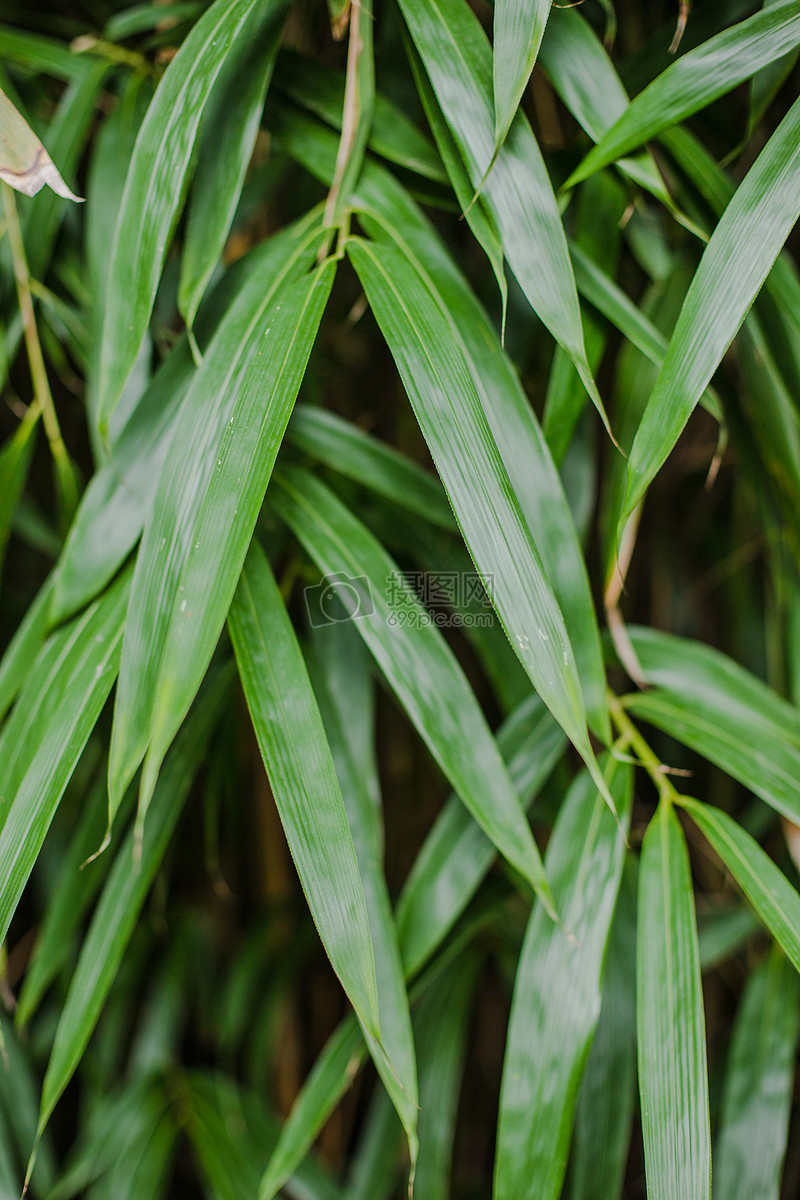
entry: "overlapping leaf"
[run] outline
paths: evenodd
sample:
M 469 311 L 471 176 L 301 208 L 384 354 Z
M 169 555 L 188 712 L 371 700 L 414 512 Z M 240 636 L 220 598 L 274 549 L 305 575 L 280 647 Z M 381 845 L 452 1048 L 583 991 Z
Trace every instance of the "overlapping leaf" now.
M 348 251 L 364 285 L 368 300 L 384 333 L 472 555 L 515 651 L 537 690 L 590 766 L 599 777 L 586 731 L 585 708 L 571 642 L 530 531 L 512 494 L 507 474 L 458 343 L 450 335 L 444 316 L 412 265 L 393 248 L 352 241 Z
M 357 628 L 429 749 L 469 810 L 502 854 L 549 900 L 549 892 L 536 846 L 516 793 L 475 698 L 457 661 L 395 564 L 369 532 L 324 485 L 303 471 L 282 471 L 270 496 L 273 504 L 305 546 L 322 573 L 334 581 L 323 583 L 322 603 L 331 603 L 338 592 L 347 603 Z M 336 586 L 335 579 L 347 579 L 347 591 Z
M 318 708 L 289 618 L 263 552 L 255 542 L 248 555 L 229 615 L 229 625 L 245 694 L 264 762 L 287 839 L 309 906 L 332 964 L 369 1035 L 379 1039 L 378 999 L 370 924 L 358 864 L 342 796 Z
M 278 290 L 268 289 L 259 301 L 244 291 L 211 346 L 182 405 L 179 420 L 167 454 L 137 563 L 124 647 L 109 766 L 109 798 L 112 811 L 146 751 L 142 781 L 141 816 L 146 808 L 163 756 L 193 699 L 223 626 L 277 452 L 296 397 L 336 268 L 331 262 L 304 276 L 303 267 L 318 245 L 316 233 L 276 248 L 274 270 L 284 281 Z
M 669 453 L 742 322 L 766 276 L 800 214 L 800 100 L 785 117 L 730 202 L 705 251 L 685 301 L 631 451 L 626 494 L 620 527 L 636 506 Z M 800 37 L 800 16 L 794 18 Z
M 171 233 L 182 203 L 200 121 L 227 55 L 255 4 L 255 0 L 216 0 L 195 25 L 167 69 L 151 103 L 136 141 L 119 212 L 109 273 L 100 362 L 98 413 L 100 428 L 104 431 L 135 361 L 148 324 Z
M 503 1069 L 494 1180 L 495 1200 L 514 1200 L 525 1195 L 557 1200 L 563 1184 L 578 1087 L 600 1011 L 603 960 L 620 882 L 625 849 L 623 838 L 588 773 L 578 776 L 563 804 L 548 847 L 546 867 L 569 937 L 536 908 L 531 916 L 517 968 Z M 606 759 L 609 783 L 622 822 L 627 822 L 632 792 L 630 767 Z
M 800 15 L 793 0 L 783 0 L 755 14 L 742 24 L 728 29 L 681 57 L 641 92 L 573 174 L 567 184 L 573 184 L 657 135 L 662 130 L 676 124 L 730 90 L 800 42 Z

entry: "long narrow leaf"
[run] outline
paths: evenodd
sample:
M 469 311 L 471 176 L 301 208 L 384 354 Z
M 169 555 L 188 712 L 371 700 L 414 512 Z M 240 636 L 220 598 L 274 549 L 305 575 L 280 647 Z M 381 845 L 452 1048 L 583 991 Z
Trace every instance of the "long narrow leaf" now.
M 493 82 L 495 114 L 495 145 L 501 147 L 515 116 L 532 71 L 544 33 L 551 5 L 550 0 L 497 0 L 494 15 Z
M 588 772 L 577 778 L 563 804 L 548 847 L 546 867 L 569 937 L 536 906 L 529 922 L 516 974 L 503 1070 L 494 1179 L 494 1200 L 558 1200 L 562 1187 L 579 1084 L 600 1011 L 603 961 L 621 878 L 625 843 Z M 632 793 L 632 775 L 629 767 L 606 759 L 609 782 L 622 821 L 627 823 Z
M 0 741 L 0 821 L 0 937 L 4 938 L 19 899 L 66 786 L 114 682 L 119 665 L 124 618 L 131 576 L 125 575 L 75 621 L 53 635 L 43 649 Z
M 223 669 L 206 691 L 174 746 L 156 792 L 139 862 L 134 861 L 132 830 L 122 843 L 94 914 L 59 1021 L 43 1085 L 37 1137 L 41 1135 L 59 1099 L 76 1068 L 93 1031 L 154 878 L 181 813 L 198 766 L 198 749 L 206 744 L 218 716 L 230 682 L 230 671 Z
M 285 268 L 293 281 L 276 302 L 270 290 L 259 305 L 243 293 L 224 330 L 220 330 L 182 406 L 162 472 L 137 563 L 132 592 L 131 614 L 126 630 L 109 765 L 109 798 L 112 811 L 145 751 L 147 755 L 142 777 L 140 813 L 143 817 L 164 754 L 196 692 L 222 630 L 277 452 L 301 381 L 335 271 L 333 262 L 304 277 L 299 264 L 313 252 L 314 237 L 301 243 Z
M 749 979 L 738 1012 L 727 1065 L 721 1112 L 720 1132 L 715 1150 L 714 1186 L 722 1196 L 737 1200 L 758 1196 L 764 1200 L 779 1200 L 783 1163 L 786 1152 L 794 1082 L 796 1049 L 800 1030 L 800 983 L 795 969 L 775 947 L 768 958 Z
M 286 4 L 276 0 L 272 3 L 253 7 L 220 71 L 211 101 L 203 114 L 195 178 L 189 204 L 178 294 L 179 309 L 191 328 L 204 291 L 223 249 L 237 205 L 259 127 L 264 100 L 275 60 Z
M 287 839 L 310 908 L 331 963 L 369 1035 L 379 1037 L 378 999 L 370 924 L 358 864 L 342 796 L 318 708 L 286 610 L 263 552 L 255 542 L 249 553 L 229 616 L 229 625 L 242 681 L 259 745 Z
M 184 186 L 192 161 L 199 124 L 219 73 L 236 38 L 255 5 L 255 0 L 216 0 L 195 25 L 163 76 L 137 137 L 118 216 L 108 282 L 100 364 L 98 415 L 101 432 L 105 429 L 139 351 L 149 319 L 172 228 L 184 197 Z
M 532 307 L 572 359 L 594 403 L 604 417 L 603 405 L 586 362 L 577 298 L 562 224 L 549 178 L 538 147 L 524 115 L 517 114 L 481 193 L 499 229 L 505 255 Z M 492 55 L 480 24 L 464 0 L 401 0 L 401 10 L 475 188 L 479 187 L 494 154 L 495 140 L 494 106 L 492 100 Z
M 491 734 L 461 668 L 394 563 L 367 530 L 320 482 L 301 471 L 283 471 L 275 481 L 278 485 L 270 495 L 273 504 L 305 546 L 321 571 L 334 580 L 326 585 L 335 595 L 337 579 L 349 580 L 361 606 L 354 622 L 411 720 L 472 815 L 501 852 L 549 900 L 549 892 L 536 846 L 518 799 Z
M 679 122 L 733 88 L 800 42 L 800 17 L 794 0 L 783 0 L 718 35 L 680 58 L 639 94 L 567 182 L 570 186 L 655 136 L 662 130 Z
M 569 636 L 529 528 L 511 494 L 510 483 L 460 347 L 450 335 L 445 318 L 413 266 L 392 248 L 352 241 L 348 250 L 365 288 L 367 298 L 388 343 L 468 545 L 511 642 L 533 684 L 597 777 L 601 779 L 588 739 L 582 691 Z
M 800 972 L 800 894 L 750 834 L 735 820 L 718 808 L 683 797 L 681 803 L 736 880 L 755 911 L 796 969 Z
M 655 1200 L 709 1200 L 711 1181 L 709 1110 L 704 1016 L 694 904 L 687 849 L 679 822 L 672 807 L 663 800 L 645 835 L 640 863 L 637 950 L 637 1019 L 639 1082 L 648 1194 Z
M 671 450 L 745 316 L 800 213 L 800 101 L 796 102 L 779 126 L 735 194 L 707 246 L 683 306 L 660 373 L 632 447 L 628 468 L 627 490 L 619 529 L 634 509 Z M 800 37 L 800 17 L 794 17 Z

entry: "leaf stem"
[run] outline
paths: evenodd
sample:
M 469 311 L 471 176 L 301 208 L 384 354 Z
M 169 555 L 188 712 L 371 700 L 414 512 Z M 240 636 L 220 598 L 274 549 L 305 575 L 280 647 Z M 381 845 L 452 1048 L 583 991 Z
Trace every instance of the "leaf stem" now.
M 78 498 L 71 466 L 56 414 L 37 328 L 31 286 L 31 282 L 14 194 L 9 185 L 3 184 L 2 189 L 7 231 L 11 253 L 17 294 L 33 388 L 34 398 L 29 410 L 31 420 L 41 415 L 66 507 L 71 512 L 76 507 Z
M 662 800 L 669 804 L 679 801 L 679 795 L 667 776 L 664 765 L 659 759 L 628 715 L 622 702 L 613 692 L 608 691 L 609 712 L 619 732 L 638 757 L 639 764 L 644 768 L 654 784 Z

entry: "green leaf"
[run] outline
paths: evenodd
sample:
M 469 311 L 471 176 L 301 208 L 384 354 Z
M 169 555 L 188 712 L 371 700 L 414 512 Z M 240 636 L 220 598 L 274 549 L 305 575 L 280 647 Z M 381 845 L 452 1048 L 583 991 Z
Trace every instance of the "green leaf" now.
M 605 1200 L 621 1200 L 636 1103 L 635 986 L 636 907 L 634 871 L 624 871 L 617 906 L 611 928 L 603 980 L 602 1004 L 597 1027 L 578 1094 L 565 1200 L 594 1200 L 599 1195 Z
M 193 1072 L 182 1081 L 181 1105 L 192 1145 L 204 1173 L 219 1200 L 239 1200 L 244 1196 L 256 1197 L 264 1163 L 278 1139 L 278 1124 L 255 1093 L 238 1087 L 235 1081 L 220 1074 L 214 1076 Z M 326 1174 L 311 1157 L 296 1170 L 286 1190 L 299 1200 L 334 1200 L 340 1193 Z
M 539 60 L 564 104 L 594 141 L 598 142 L 628 106 L 628 96 L 609 55 L 589 24 L 577 9 L 554 7 L 542 45 Z M 632 180 L 655 196 L 683 224 L 696 233 L 700 231 L 676 207 L 651 156 L 647 152 L 621 160 L 618 164 L 620 170 Z
M 630 299 L 626 294 L 575 242 L 571 242 L 570 247 L 577 285 L 581 295 L 621 332 L 628 341 L 652 362 L 661 367 L 668 344 L 666 338 L 645 314 Z M 700 403 L 718 421 L 722 420 L 722 413 L 716 393 L 708 387 L 700 397 Z
M 800 21 L 795 0 L 783 0 L 726 30 L 679 58 L 640 93 L 567 181 L 568 188 L 707 105 L 730 90 L 800 42 Z
M 217 0 L 198 20 L 164 74 L 137 137 L 118 216 L 109 272 L 98 389 L 98 417 L 101 433 L 107 430 L 109 417 L 119 399 L 146 332 L 171 233 L 182 204 L 201 119 L 219 73 L 257 0 Z
M 235 213 L 259 128 L 266 93 L 274 65 L 282 26 L 288 4 L 282 0 L 253 7 L 222 66 L 210 101 L 202 117 L 194 184 L 189 202 L 178 292 L 178 307 L 188 327 L 192 327 L 200 301 L 221 254 Z
M 128 600 L 130 575 L 118 579 L 105 595 L 88 608 L 83 615 L 51 636 L 40 653 L 0 741 L 0 937 L 4 937 L 61 797 L 114 682 L 119 665 L 125 609 Z
M 21 688 L 26 681 L 44 643 L 50 626 L 50 608 L 53 592 L 53 577 L 49 576 L 28 608 L 13 637 L 7 647 L 0 662 L 0 721 L 4 718 Z
M 655 1200 L 709 1200 L 711 1183 L 710 1135 L 705 1026 L 693 895 L 688 855 L 681 827 L 671 805 L 662 801 L 645 834 L 640 862 L 637 949 L 637 1024 L 639 1083 L 648 1195 Z
M 742 182 L 712 235 L 686 297 L 661 370 L 633 444 L 628 465 L 627 491 L 619 528 L 630 515 L 668 455 L 743 320 L 800 213 L 800 101 L 796 101 Z M 800 37 L 800 17 L 794 18 Z
M 318 481 L 300 470 L 283 470 L 276 478 L 270 501 L 307 550 L 324 576 L 319 604 L 341 592 L 340 579 L 351 589 L 343 594 L 351 612 L 356 594 L 360 607 L 354 614 L 357 628 L 410 719 L 459 796 L 499 850 L 548 901 L 550 896 L 538 852 L 517 796 L 479 706 L 454 655 L 414 595 L 396 564 L 360 522 Z M 324 606 L 311 619 L 326 619 Z
M 54 620 L 64 620 L 95 596 L 114 575 L 137 542 L 145 522 L 174 431 L 180 409 L 189 386 L 205 387 L 194 379 L 195 369 L 187 338 L 183 336 L 165 360 L 114 441 L 109 459 L 102 464 L 86 488 L 57 566 L 53 612 Z M 312 213 L 266 241 L 232 267 L 199 308 L 193 331 L 196 344 L 205 355 L 213 336 L 218 336 L 212 356 L 236 358 L 233 348 L 241 338 L 243 314 L 276 297 L 285 282 L 302 241 L 320 214 Z M 191 403 L 202 403 L 198 390 Z
M 442 942 L 477 890 L 496 856 L 495 847 L 454 794 L 447 800 L 416 858 L 397 903 L 396 915 L 402 955 L 407 976 L 414 976 Z M 564 751 L 566 738 L 537 695 L 533 694 L 523 701 L 499 730 L 497 740 L 514 786 L 519 795 L 531 804 Z
M 401 108 L 379 92 L 376 97 L 368 145 L 374 153 L 403 168 L 438 183 L 447 183 L 447 174 L 434 148 Z M 282 48 L 276 64 L 273 87 L 298 105 L 314 113 L 333 128 L 341 128 L 345 81 L 344 74 L 316 60 L 304 57 L 286 48 Z
M 531 75 L 551 8 L 550 0 L 497 0 L 494 11 L 493 84 L 495 115 L 495 145 L 499 148 L 505 140 Z
M 721 653 L 697 643 L 637 627 L 628 627 L 629 636 L 646 679 L 654 688 L 626 699 L 628 711 L 672 735 L 745 785 L 782 814 L 796 821 L 800 816 L 797 780 L 800 775 L 800 719 L 796 709 Z
M 482 189 L 482 196 L 498 228 L 506 257 L 533 309 L 573 361 L 588 392 L 605 421 L 604 409 L 586 361 L 578 303 L 564 232 L 549 177 L 537 145 L 524 114 L 518 114 Z M 439 103 L 465 163 L 474 188 L 478 189 L 493 157 L 495 144 L 494 107 L 492 97 L 492 55 L 483 31 L 465 0 L 401 0 L 400 6 Z
M 100 463 L 106 455 L 98 427 L 98 381 L 105 298 L 116 223 L 124 189 L 126 175 L 138 133 L 152 97 L 153 88 L 148 79 L 136 73 L 127 77 L 120 87 L 116 106 L 98 129 L 88 169 L 85 235 L 90 298 L 89 311 L 90 346 L 87 373 L 87 400 L 95 461 Z M 127 409 L 131 386 L 136 385 L 138 371 L 134 368 L 118 405 L 109 421 L 108 442 L 115 449 L 120 427 L 131 414 Z M 151 354 L 149 339 L 145 338 L 137 364 L 144 358 L 148 371 Z
M 602 972 L 606 946 L 622 874 L 626 844 L 588 772 L 579 775 L 563 803 L 548 846 L 546 868 L 565 928 L 556 927 L 536 905 L 529 921 L 516 974 L 503 1069 L 494 1178 L 494 1200 L 512 1200 L 531 1193 L 531 1181 L 540 1200 L 558 1200 L 562 1188 L 579 1085 L 601 1007 Z M 632 773 L 629 766 L 607 758 L 604 765 L 622 822 L 627 826 L 632 794 Z
M 134 859 L 134 835 L 131 829 L 121 846 L 104 887 L 82 949 L 59 1020 L 43 1084 L 37 1138 L 42 1133 L 58 1101 L 78 1065 L 94 1029 L 155 876 L 165 854 L 199 765 L 198 751 L 206 745 L 229 689 L 231 671 L 221 670 L 203 694 L 172 749 L 155 793 L 138 863 Z
M 468 951 L 425 993 L 415 1015 L 415 1031 L 421 1065 L 420 1082 L 420 1147 L 414 1183 L 416 1194 L 429 1200 L 449 1200 L 451 1193 L 451 1164 L 460 1089 L 465 1065 L 466 1044 L 478 973 L 482 963 L 481 955 Z
M 263 551 L 254 543 L 246 560 L 229 615 L 229 626 L 244 690 L 259 745 L 292 856 L 311 911 L 330 961 L 368 1034 L 381 1040 L 370 922 L 350 828 L 325 731 L 292 626 Z
M 155 28 L 163 22 L 179 22 L 197 17 L 202 11 L 202 5 L 194 0 L 178 0 L 178 2 L 162 4 L 155 6 L 148 3 L 137 4 L 111 16 L 106 23 L 104 29 L 104 38 L 110 41 L 124 40 Z
M 718 1139 L 715 1148 L 714 1185 L 720 1195 L 736 1200 L 757 1196 L 766 1200 L 779 1200 L 784 1158 L 786 1153 L 793 1094 L 796 1049 L 800 1030 L 800 980 L 786 958 L 774 946 L 768 960 L 750 975 L 738 1010 L 726 1071 Z
M 103 839 L 107 817 L 107 793 L 103 774 L 90 793 L 62 861 L 57 879 L 51 892 L 36 941 L 32 959 L 26 972 L 15 1015 L 17 1026 L 27 1025 L 46 990 L 63 966 L 72 948 L 73 938 L 86 910 L 102 885 L 110 865 L 109 854 L 92 857 Z
M 500 292 L 503 309 L 503 327 L 507 308 L 508 286 L 505 271 L 505 259 L 498 229 L 481 196 L 476 194 L 464 162 L 442 112 L 413 42 L 406 38 L 406 49 L 427 121 L 433 133 L 440 156 L 462 212 L 472 232 L 484 251 L 492 267 Z
M 287 429 L 287 438 L 294 446 L 343 475 L 363 485 L 397 505 L 448 531 L 455 531 L 456 525 L 451 508 L 438 480 L 415 463 L 353 424 L 330 412 L 304 404 L 296 406 Z
M 603 741 L 609 738 L 606 688 L 595 615 L 584 561 L 563 487 L 540 427 L 513 367 L 503 352 L 491 322 L 430 225 L 403 190 L 384 173 L 365 171 L 356 200 L 362 204 L 362 219 L 374 239 L 394 242 L 419 274 L 437 303 L 461 350 L 529 530 L 535 533 L 536 546 L 564 618 L 578 669 L 591 728 Z
M 412 1178 L 417 1156 L 418 1085 L 417 1069 L 408 1000 L 391 901 L 383 869 L 383 842 L 379 796 L 371 793 L 369 752 L 356 728 L 359 693 L 366 681 L 369 654 L 350 623 L 336 623 L 316 628 L 315 654 L 311 659 L 313 689 L 331 749 L 354 847 L 368 915 L 374 959 L 381 1044 L 389 1063 L 381 1054 L 374 1054 L 375 1064 L 400 1118 L 409 1143 Z M 336 873 L 331 873 L 337 890 L 341 890 Z
M 347 249 L 365 289 L 367 299 L 388 342 L 410 400 L 474 560 L 510 640 L 535 687 L 590 767 L 599 775 L 586 730 L 586 718 L 581 686 L 570 639 L 530 530 L 522 514 L 462 352 L 433 296 L 408 260 L 394 249 L 351 239 Z
M 258 1200 L 272 1200 L 306 1156 L 320 1130 L 338 1101 L 343 1096 L 366 1056 L 366 1048 L 357 1021 L 352 1017 L 342 1021 L 330 1037 L 305 1082 L 282 1129 L 278 1144 L 261 1179 L 258 1191 Z
M 758 916 L 798 971 L 800 971 L 800 894 L 750 834 L 745 831 L 740 824 L 721 810 L 683 796 L 680 802 L 716 852 L 739 885 Z
M 16 430 L 0 449 L 0 571 L 4 560 L 6 547 L 14 515 L 25 487 L 35 446 L 35 432 L 38 421 L 38 411 L 29 411 Z
M 144 815 L 163 756 L 192 701 L 225 622 L 271 471 L 299 388 L 336 269 L 332 261 L 303 276 L 302 267 L 319 243 L 315 233 L 275 251 L 283 281 L 256 302 L 250 289 L 243 291 L 211 346 L 183 402 L 162 471 L 138 557 L 124 645 L 109 764 L 110 815 L 146 751 L 140 794 L 140 822 Z

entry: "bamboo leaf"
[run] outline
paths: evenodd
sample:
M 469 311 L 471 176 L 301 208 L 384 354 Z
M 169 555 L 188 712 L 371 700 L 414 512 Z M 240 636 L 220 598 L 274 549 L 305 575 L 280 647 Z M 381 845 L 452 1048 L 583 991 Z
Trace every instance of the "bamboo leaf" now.
M 279 1127 L 255 1093 L 238 1087 L 234 1080 L 220 1074 L 213 1076 L 194 1072 L 186 1077 L 183 1089 L 182 1105 L 192 1146 L 215 1196 L 222 1200 L 236 1200 L 245 1195 L 255 1197 L 266 1157 L 277 1141 Z M 287 1192 L 301 1200 L 334 1200 L 340 1194 L 329 1177 L 313 1159 L 309 1158 L 299 1167 L 287 1186 Z
M 572 359 L 591 398 L 605 420 L 604 409 L 586 361 L 576 292 L 564 233 L 553 191 L 538 147 L 524 115 L 518 113 L 481 192 L 500 233 L 505 256 L 535 312 Z M 416 0 L 401 0 L 401 9 L 439 103 L 465 163 L 474 188 L 480 187 L 494 154 L 495 136 L 491 52 L 480 25 L 464 0 L 435 0 L 435 4 Z
M 477 890 L 495 858 L 496 848 L 454 794 L 448 799 L 416 858 L 397 903 L 396 917 L 402 955 L 407 975 L 414 976 L 442 942 Z M 498 731 L 497 740 L 514 786 L 520 797 L 532 802 L 565 750 L 565 736 L 535 693 L 523 701 Z
M 222 66 L 201 124 L 195 178 L 189 203 L 178 293 L 178 305 L 187 325 L 191 328 L 202 296 L 222 252 L 237 206 L 259 128 L 265 98 L 274 65 L 287 4 L 275 0 L 270 4 L 253 7 Z
M 634 871 L 624 871 L 617 906 L 611 928 L 603 982 L 602 1004 L 597 1027 L 578 1094 L 565 1200 L 591 1200 L 600 1194 L 607 1200 L 621 1200 L 636 1103 L 635 978 L 636 916 Z
M 663 799 L 645 834 L 639 872 L 639 905 L 637 947 L 637 1030 L 639 1082 L 648 1195 L 655 1200 L 671 1200 L 678 1195 L 690 1200 L 709 1200 L 711 1179 L 709 1112 L 705 1028 L 694 905 L 688 855 L 681 827 L 671 806 Z
M 336 268 L 331 262 L 304 277 L 301 269 L 319 243 L 316 233 L 275 250 L 284 288 L 255 300 L 251 292 L 243 292 L 211 346 L 183 403 L 160 477 L 137 563 L 123 653 L 109 764 L 110 815 L 146 751 L 140 794 L 140 823 L 144 816 L 161 761 L 196 692 L 222 630 L 273 465 L 302 378 Z
M 600 1011 L 603 960 L 621 878 L 625 847 L 622 837 L 588 773 L 578 776 L 562 805 L 547 852 L 546 867 L 569 938 L 536 906 L 531 915 L 517 968 L 503 1069 L 494 1180 L 494 1200 L 508 1200 L 535 1195 L 543 1200 L 558 1200 L 563 1184 L 578 1088 Z M 631 768 L 607 758 L 605 767 L 621 820 L 627 824 L 632 792 Z
M 113 684 L 119 667 L 122 633 L 130 579 L 129 575 L 122 577 L 80 617 L 51 636 L 38 657 L 0 742 L 0 939 L 4 937 L 61 797 Z
M 176 425 L 181 406 L 190 386 L 199 388 L 205 386 L 194 380 L 195 368 L 187 337 L 183 337 L 165 360 L 113 442 L 110 456 L 97 470 L 84 493 L 57 566 L 52 618 L 58 622 L 73 614 L 97 594 L 115 574 L 137 542 L 145 522 Z M 242 337 L 242 314 L 276 298 L 306 233 L 320 215 L 313 213 L 262 244 L 231 268 L 199 308 L 193 331 L 196 344 L 204 355 L 214 337 L 218 337 L 211 357 L 236 358 L 234 347 Z M 219 370 L 219 361 L 214 369 L 207 363 L 205 371 Z M 192 403 L 203 403 L 194 391 Z
M 550 11 L 550 0 L 497 0 L 494 13 L 493 82 L 495 117 L 495 144 L 498 149 L 503 144 L 515 116 L 535 63 Z
M 361 876 L 339 784 L 319 711 L 286 610 L 263 552 L 255 542 L 246 560 L 229 615 L 229 627 L 251 717 L 286 837 L 310 908 L 328 956 L 365 1029 L 374 1038 L 381 1039 L 372 938 Z
M 730 90 L 800 42 L 800 20 L 794 0 L 783 0 L 722 32 L 678 59 L 637 96 L 566 183 L 569 187 L 707 105 Z
M 675 443 L 698 400 L 717 367 L 800 214 L 800 100 L 785 117 L 736 192 L 712 235 L 691 285 L 630 454 L 626 495 L 620 526 L 632 512 Z M 794 18 L 800 37 L 800 17 Z
M 357 1021 L 352 1017 L 341 1022 L 329 1039 L 306 1080 L 282 1129 L 280 1139 L 261 1178 L 258 1191 L 258 1200 L 272 1200 L 301 1163 L 311 1148 L 317 1135 L 338 1101 L 343 1096 L 366 1056 L 366 1048 Z
M 388 342 L 410 400 L 469 547 L 510 640 L 534 686 L 595 774 L 602 780 L 588 740 L 582 691 L 570 639 L 536 546 L 516 500 L 463 355 L 433 297 L 410 263 L 393 248 L 352 241 L 347 249 L 364 286 L 371 307 Z
M 714 1183 L 720 1194 L 735 1200 L 758 1196 L 766 1200 L 778 1200 L 789 1129 L 795 1069 L 796 1048 L 800 1031 L 800 986 L 796 972 L 781 953 L 774 947 L 768 959 L 750 976 L 737 1015 L 725 1076 L 719 1136 L 715 1150 Z
M 98 388 L 98 417 L 101 433 L 107 430 L 109 417 L 117 403 L 145 335 L 170 236 L 181 207 L 201 119 L 224 62 L 254 5 L 256 0 L 217 0 L 198 20 L 164 74 L 138 134 L 119 211 L 109 271 Z
M 535 535 L 536 545 L 565 621 L 578 668 L 590 725 L 597 736 L 606 741 L 609 736 L 605 683 L 595 617 L 580 545 L 563 488 L 543 434 L 517 375 L 502 350 L 488 317 L 427 221 L 406 194 L 388 176 L 366 171 L 359 189 L 364 222 L 375 240 L 394 242 L 417 271 L 437 303 L 462 352 L 528 528 Z
M 655 687 L 625 701 L 631 713 L 666 731 L 743 783 L 779 812 L 796 821 L 800 815 L 797 780 L 800 769 L 800 727 L 797 710 L 725 656 L 699 644 L 649 630 L 629 627 L 631 640 L 645 676 Z
M 105 853 L 88 861 L 102 841 L 107 819 L 107 795 L 104 777 L 101 777 L 89 796 L 62 862 L 36 941 L 32 960 L 26 972 L 15 1015 L 17 1026 L 27 1025 L 46 990 L 63 966 L 71 949 L 74 935 L 86 911 L 105 880 L 110 864 L 110 856 Z
M 419 1048 L 422 1067 L 420 1081 L 420 1150 L 414 1182 L 416 1193 L 427 1200 L 448 1200 L 451 1194 L 451 1163 L 468 1028 L 481 959 L 478 954 L 467 952 L 424 994 L 415 1017 L 415 1033 Z
M 356 481 L 403 508 L 448 531 L 457 529 L 451 508 L 438 480 L 415 463 L 356 426 L 328 411 L 303 404 L 295 407 L 287 431 L 287 438 L 294 446 L 347 477 Z
M 357 723 L 358 678 L 366 676 L 368 652 L 348 622 L 318 627 L 315 640 L 316 654 L 311 657 L 311 677 L 344 800 L 346 819 L 350 827 L 369 920 L 374 959 L 381 1044 L 386 1055 L 373 1054 L 376 1067 L 399 1116 L 408 1140 L 413 1180 L 418 1150 L 417 1124 L 419 1103 L 416 1060 L 407 993 L 390 897 L 383 869 L 383 834 L 380 817 L 380 797 L 370 793 L 369 782 L 372 773 L 356 746 L 364 741 L 353 728 Z
M 501 852 L 549 902 L 549 891 L 533 837 L 494 741 L 461 668 L 395 564 L 369 532 L 320 482 L 300 470 L 283 470 L 269 499 L 307 550 L 324 576 L 320 598 L 323 606 L 328 593 L 337 594 L 340 579 L 351 589 L 343 594 L 360 633 L 413 724 L 470 812 Z M 326 619 L 324 606 L 316 619 Z M 360 604 L 353 614 L 355 596 Z
M 742 826 L 721 810 L 682 796 L 681 803 L 731 873 L 759 917 L 797 970 L 800 971 L 800 895 L 772 860 Z
M 198 750 L 206 744 L 219 714 L 230 682 L 230 671 L 222 670 L 207 689 L 174 745 L 155 793 L 139 862 L 134 862 L 132 830 L 123 841 L 101 895 L 62 1009 L 43 1085 L 37 1135 L 39 1139 L 57 1103 L 74 1072 L 95 1027 L 146 898 L 176 826 L 198 767 Z
M 46 638 L 50 624 L 50 608 L 53 592 L 53 577 L 49 576 L 30 605 L 0 661 L 0 721 L 4 718 L 26 680 Z

